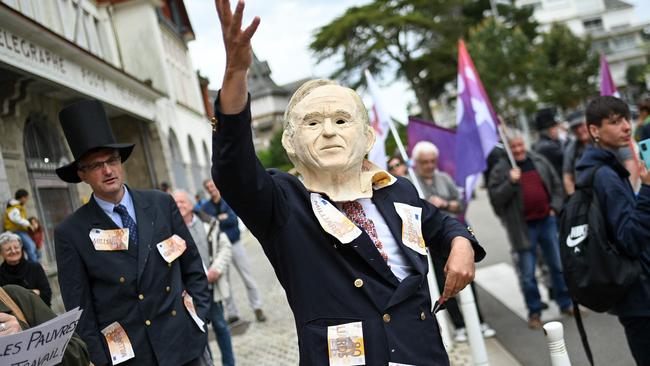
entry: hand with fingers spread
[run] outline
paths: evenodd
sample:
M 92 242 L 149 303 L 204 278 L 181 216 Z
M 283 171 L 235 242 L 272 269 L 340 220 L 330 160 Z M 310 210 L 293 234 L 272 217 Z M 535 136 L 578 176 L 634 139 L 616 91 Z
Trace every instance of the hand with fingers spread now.
M 445 281 L 445 285 L 442 296 L 443 299 L 448 299 L 454 296 L 459 292 L 474 279 L 475 270 L 474 259 L 474 251 L 469 240 L 463 237 L 455 237 L 452 241 L 450 254 L 445 266 L 444 271 L 446 275 Z
M 242 30 L 242 22 L 243 12 L 245 5 L 243 0 L 239 0 L 234 13 L 231 12 L 230 0 L 216 0 L 216 5 L 221 25 L 223 38 L 226 54 L 226 67 L 220 97 L 220 106 L 223 113 L 228 114 L 235 114 L 241 112 L 245 106 L 247 101 L 247 94 L 246 73 L 252 62 L 252 58 L 251 39 L 257 28 L 260 22 L 260 17 L 255 17 L 249 26 Z

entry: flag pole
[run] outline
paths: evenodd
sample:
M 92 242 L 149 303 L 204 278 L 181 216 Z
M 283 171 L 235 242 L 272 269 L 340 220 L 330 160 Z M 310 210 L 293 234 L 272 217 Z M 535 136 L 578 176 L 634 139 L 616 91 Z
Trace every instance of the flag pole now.
M 424 199 L 424 194 L 422 188 L 416 175 L 410 164 L 408 164 L 409 159 L 403 144 L 396 128 L 393 122 L 392 118 L 388 118 L 388 123 L 391 134 L 394 138 L 400 154 L 403 160 L 407 165 L 408 173 L 411 180 L 417 191 L 420 198 Z M 449 318 L 446 310 L 436 312 L 435 314 L 441 331 L 441 336 L 445 349 L 448 351 L 452 350 L 454 345 L 451 335 Z M 429 310 L 432 311 L 434 305 L 441 297 L 437 281 L 434 274 L 434 268 L 429 249 L 427 246 L 427 258 L 429 269 L 427 275 L 427 283 L 428 283 L 432 309 Z
M 503 147 L 507 154 L 508 159 L 510 163 L 512 168 L 516 167 L 516 163 L 508 142 L 507 137 L 505 131 L 505 126 L 502 122 L 500 118 L 499 119 L 500 122 L 497 128 L 502 142 Z

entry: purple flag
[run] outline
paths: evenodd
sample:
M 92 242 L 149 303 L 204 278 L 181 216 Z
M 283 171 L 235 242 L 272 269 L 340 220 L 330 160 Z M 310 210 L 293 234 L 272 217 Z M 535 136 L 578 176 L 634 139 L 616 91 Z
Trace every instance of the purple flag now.
M 600 56 L 600 96 L 613 96 L 619 98 L 621 98 L 614 83 L 610 71 L 609 66 L 604 54 L 601 51 Z
M 458 68 L 457 132 L 455 148 L 456 171 L 455 180 L 458 185 L 465 188 L 466 201 L 469 202 L 478 177 L 487 167 L 486 159 L 498 140 L 497 135 L 497 118 L 477 72 L 463 41 L 459 39 Z
M 408 154 L 410 157 L 413 148 L 419 141 L 428 141 L 433 143 L 439 149 L 438 165 L 438 169 L 447 173 L 454 178 L 456 169 L 455 164 L 455 155 L 456 133 L 455 131 L 438 126 L 433 123 L 412 117 L 409 117 L 409 122 L 407 127 L 408 149 Z

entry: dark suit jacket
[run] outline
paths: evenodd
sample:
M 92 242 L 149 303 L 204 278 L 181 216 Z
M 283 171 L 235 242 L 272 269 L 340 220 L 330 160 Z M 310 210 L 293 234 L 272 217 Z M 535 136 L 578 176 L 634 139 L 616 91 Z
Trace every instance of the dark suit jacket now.
M 96 251 L 88 235 L 92 228 L 117 229 L 116 225 L 102 210 L 93 198 L 67 218 L 55 229 L 55 241 L 59 283 L 65 306 L 68 310 L 79 306 L 84 310 L 77 330 L 88 346 L 93 363 L 97 365 L 110 364 L 110 355 L 101 330 L 115 321 L 120 322 L 133 346 L 135 358 L 120 365 L 162 365 L 177 366 L 196 358 L 204 351 L 207 342 L 206 333 L 201 332 L 184 307 L 181 294 L 186 289 L 193 298 L 199 317 L 206 320 L 210 302 L 207 281 L 198 251 L 172 197 L 167 194 L 156 191 L 139 191 L 129 189 L 135 207 L 139 242 L 137 249 L 130 245 L 128 251 Z M 186 241 L 187 249 L 179 258 L 168 264 L 159 253 L 156 244 L 168 238 L 176 233 Z
M 426 277 L 427 258 L 404 245 L 401 240 L 402 223 L 394 207 L 395 201 L 422 208 L 422 229 L 426 243 L 435 255 L 445 256 L 449 253 L 451 241 L 455 236 L 464 236 L 473 242 L 477 261 L 486 255 L 472 235 L 458 221 L 443 214 L 427 202 L 419 199 L 416 190 L 410 182 L 400 177 L 394 185 L 374 191 L 372 200 L 385 220 L 408 262 L 412 265 L 415 273 L 399 282 L 380 255 L 370 238 L 365 232 L 349 244 L 343 244 L 323 230 L 313 213 L 308 191 L 296 177 L 276 171 L 266 172 L 255 157 L 250 126 L 250 103 L 240 115 L 227 116 L 220 113 L 217 100 L 215 107 L 219 130 L 213 135 L 213 177 L 223 196 L 260 242 L 284 289 L 295 318 L 300 350 L 300 365 L 328 365 L 327 326 L 362 321 L 367 365 L 387 365 L 389 361 L 421 366 L 434 365 L 447 365 L 449 361 L 441 341 L 437 323 L 433 315 Z

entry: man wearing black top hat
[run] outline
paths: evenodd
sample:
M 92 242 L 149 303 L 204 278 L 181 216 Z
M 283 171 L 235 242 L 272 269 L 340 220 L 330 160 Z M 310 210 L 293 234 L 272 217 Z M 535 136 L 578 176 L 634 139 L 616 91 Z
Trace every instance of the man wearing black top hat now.
M 56 170 L 57 176 L 69 183 L 86 182 L 94 191 L 89 202 L 67 217 L 55 230 L 56 255 L 60 287 L 66 310 L 81 306 L 83 314 L 78 325 L 78 332 L 87 344 L 94 365 L 107 365 L 119 363 L 123 365 L 202 365 L 207 339 L 203 322 L 207 317 L 210 301 L 206 277 L 198 251 L 172 197 L 162 192 L 134 190 L 124 184 L 122 163 L 126 161 L 134 148 L 133 144 L 116 143 L 101 102 L 85 100 L 64 108 L 58 115 L 75 161 Z M 193 309 L 185 292 L 191 296 L 194 305 Z
M 538 111 L 535 118 L 536 129 L 539 131 L 540 137 L 536 144 L 533 146 L 533 150 L 547 159 L 551 164 L 558 177 L 562 177 L 563 154 L 564 150 L 563 144 L 559 137 L 559 122 L 556 118 L 555 111 L 551 108 L 545 108 Z

